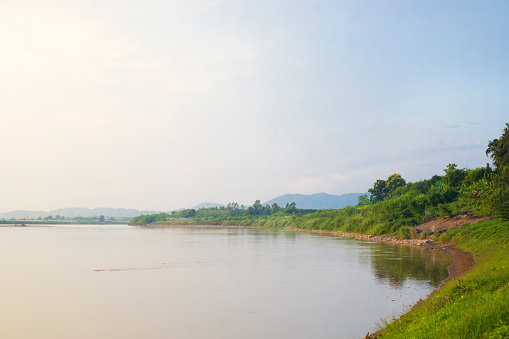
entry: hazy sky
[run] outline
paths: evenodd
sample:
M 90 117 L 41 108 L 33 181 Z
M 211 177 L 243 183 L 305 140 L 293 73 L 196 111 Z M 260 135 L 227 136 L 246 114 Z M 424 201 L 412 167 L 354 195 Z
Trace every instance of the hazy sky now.
M 337 193 L 364 192 L 377 180 L 399 172 L 409 182 L 440 174 L 450 161 L 471 169 L 488 163 L 485 152 L 488 141 L 499 137 L 509 118 L 509 1 L 432 1 L 208 0 L 163 1 L 117 0 L 86 1 L 0 0 L 0 158 L 2 162 L 0 212 L 18 209 L 48 210 L 63 207 L 118 207 L 169 210 L 205 202 L 237 202 L 250 205 L 257 199 L 264 201 L 286 193 Z

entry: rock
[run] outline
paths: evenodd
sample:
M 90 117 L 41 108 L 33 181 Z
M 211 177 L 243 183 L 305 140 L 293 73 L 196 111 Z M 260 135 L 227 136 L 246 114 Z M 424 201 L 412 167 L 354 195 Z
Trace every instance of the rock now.
M 364 339 L 369 339 L 369 332 L 367 333 L 366 334 L 363 338 Z

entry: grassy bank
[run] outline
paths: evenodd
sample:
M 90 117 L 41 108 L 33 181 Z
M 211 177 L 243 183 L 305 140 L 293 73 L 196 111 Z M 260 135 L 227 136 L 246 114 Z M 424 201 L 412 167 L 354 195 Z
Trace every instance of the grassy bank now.
M 449 230 L 442 235 L 436 241 L 454 243 L 457 247 L 474 254 L 476 261 L 473 269 L 459 278 L 450 282 L 432 296 L 398 319 L 387 323 L 386 327 L 378 333 L 378 338 L 509 338 L 509 222 L 505 222 L 500 219 L 494 219 L 475 224 Z

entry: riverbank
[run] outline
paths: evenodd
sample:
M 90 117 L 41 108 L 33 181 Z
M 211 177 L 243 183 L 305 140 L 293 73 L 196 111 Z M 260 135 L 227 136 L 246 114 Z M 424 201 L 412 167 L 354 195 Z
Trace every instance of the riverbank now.
M 438 237 L 433 249 L 446 251 L 451 257 L 455 257 L 455 264 L 450 271 L 451 276 L 443 285 L 426 299 L 418 303 L 408 312 L 397 319 L 387 319 L 382 329 L 366 338 L 496 338 L 509 338 L 509 222 L 496 218 L 477 223 L 450 229 Z M 463 256 L 461 252 L 470 254 L 475 261 L 469 270 L 463 271 L 469 264 L 469 258 Z

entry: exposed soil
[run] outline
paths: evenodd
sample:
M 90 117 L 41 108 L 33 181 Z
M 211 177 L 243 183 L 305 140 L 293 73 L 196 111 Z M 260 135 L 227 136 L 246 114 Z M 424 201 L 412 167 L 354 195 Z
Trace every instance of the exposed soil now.
M 436 219 L 436 217 L 431 218 L 427 220 L 422 224 L 415 227 L 418 232 L 437 233 L 443 232 L 447 230 L 455 227 L 459 227 L 475 223 L 489 219 L 492 216 L 482 216 L 480 217 L 472 215 L 472 212 L 466 212 L 449 218 L 443 219 Z

